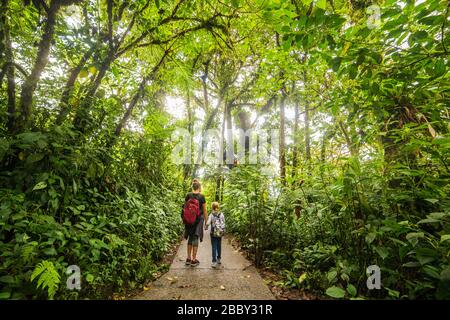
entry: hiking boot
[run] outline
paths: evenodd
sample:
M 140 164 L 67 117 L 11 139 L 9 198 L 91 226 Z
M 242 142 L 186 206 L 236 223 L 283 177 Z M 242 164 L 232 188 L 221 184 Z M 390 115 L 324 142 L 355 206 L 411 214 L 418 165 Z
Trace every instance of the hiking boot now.
M 216 262 L 212 262 L 211 266 L 212 268 L 216 268 L 217 267 L 217 263 Z
M 221 259 L 219 257 L 217 260 L 217 264 L 221 265 L 219 264 L 221 264 Z
M 190 264 L 192 267 L 198 266 L 200 262 L 196 259 L 194 260 L 192 260 Z
M 185 265 L 190 265 L 192 260 L 188 258 L 187 258 L 185 262 Z

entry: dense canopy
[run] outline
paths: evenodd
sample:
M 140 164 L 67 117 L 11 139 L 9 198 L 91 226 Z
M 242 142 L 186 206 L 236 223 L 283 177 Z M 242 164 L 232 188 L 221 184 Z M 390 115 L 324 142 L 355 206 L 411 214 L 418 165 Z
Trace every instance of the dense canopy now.
M 110 297 L 137 288 L 166 268 L 159 262 L 181 233 L 180 206 L 193 178 L 200 178 L 208 202 L 220 201 L 231 231 L 258 266 L 265 266 L 282 276 L 282 286 L 311 293 L 318 297 L 349 298 L 450 298 L 450 150 L 448 1 L 444 0 L 174 0 L 1 0 L 0 19 L 0 299 L 69 299 Z M 66 290 L 67 266 L 78 265 L 84 281 L 81 290 Z M 372 264 L 382 268 L 382 289 L 368 291 L 366 269 Z M 204 134 L 214 129 L 218 139 L 205 139 Z M 185 132 L 185 148 L 177 149 L 183 139 L 177 132 Z

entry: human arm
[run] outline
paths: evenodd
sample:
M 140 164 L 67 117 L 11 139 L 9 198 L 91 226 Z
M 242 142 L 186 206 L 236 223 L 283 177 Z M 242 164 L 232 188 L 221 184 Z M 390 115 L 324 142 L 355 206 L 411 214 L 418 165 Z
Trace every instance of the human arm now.
M 203 213 L 205 224 L 205 228 L 207 228 L 208 224 L 208 216 L 206 207 L 206 203 L 203 203 L 202 206 Z
M 187 196 L 186 195 L 185 200 L 181 206 L 181 219 L 183 219 L 184 211 L 184 207 L 187 200 Z
M 226 227 L 225 216 L 222 212 L 221 216 L 222 218 L 222 222 L 224 233 L 226 229 Z
M 209 225 L 210 225 L 211 221 L 211 215 L 209 215 L 207 220 L 205 220 L 206 222 L 204 227 L 206 231 L 207 230 Z

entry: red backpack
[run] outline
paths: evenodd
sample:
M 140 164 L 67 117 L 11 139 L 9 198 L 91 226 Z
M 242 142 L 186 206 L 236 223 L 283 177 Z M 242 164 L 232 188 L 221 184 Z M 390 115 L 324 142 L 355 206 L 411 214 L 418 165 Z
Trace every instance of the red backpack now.
M 187 225 L 194 225 L 197 220 L 197 217 L 200 216 L 200 205 L 199 200 L 194 197 L 192 196 L 194 195 L 190 195 L 188 200 L 185 203 L 183 210 L 183 223 Z

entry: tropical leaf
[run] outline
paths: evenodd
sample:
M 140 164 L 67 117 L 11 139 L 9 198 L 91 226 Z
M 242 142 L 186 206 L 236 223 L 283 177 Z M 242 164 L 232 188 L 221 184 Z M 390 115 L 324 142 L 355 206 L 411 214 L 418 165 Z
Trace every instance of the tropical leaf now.
M 60 281 L 60 276 L 57 271 L 53 263 L 49 261 L 45 260 L 36 265 L 33 271 L 30 279 L 33 281 L 37 278 L 37 288 L 47 289 L 49 300 L 53 300 L 55 294 L 58 288 Z

